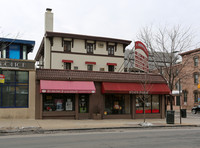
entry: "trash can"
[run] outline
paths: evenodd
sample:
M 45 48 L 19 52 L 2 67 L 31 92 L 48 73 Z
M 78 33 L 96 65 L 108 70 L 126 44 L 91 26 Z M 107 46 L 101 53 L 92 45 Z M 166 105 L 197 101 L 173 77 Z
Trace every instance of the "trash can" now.
M 174 124 L 174 115 L 175 111 L 171 110 L 169 111 L 167 111 L 166 114 L 166 123 L 169 124 Z
M 181 117 L 183 118 L 187 118 L 187 114 L 186 109 L 181 109 Z

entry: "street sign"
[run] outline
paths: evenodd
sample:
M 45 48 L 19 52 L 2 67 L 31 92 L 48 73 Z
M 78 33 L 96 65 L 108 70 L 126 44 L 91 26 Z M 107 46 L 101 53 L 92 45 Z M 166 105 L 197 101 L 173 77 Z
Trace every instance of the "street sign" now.
M 0 75 L 0 83 L 4 83 L 5 81 L 5 75 L 1 74 Z

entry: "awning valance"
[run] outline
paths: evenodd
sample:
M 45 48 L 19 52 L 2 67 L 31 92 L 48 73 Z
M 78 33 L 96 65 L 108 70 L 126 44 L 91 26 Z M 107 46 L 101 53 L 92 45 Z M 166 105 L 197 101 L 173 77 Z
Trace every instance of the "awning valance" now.
M 119 83 L 103 82 L 102 85 L 102 93 L 113 93 L 130 94 L 170 94 L 170 90 L 167 84 L 162 84 L 164 83 L 158 84 L 157 83 L 151 84 L 134 83 Z
M 96 89 L 93 82 L 89 81 L 61 81 L 45 80 L 40 80 L 40 93 L 95 93 L 96 91 Z

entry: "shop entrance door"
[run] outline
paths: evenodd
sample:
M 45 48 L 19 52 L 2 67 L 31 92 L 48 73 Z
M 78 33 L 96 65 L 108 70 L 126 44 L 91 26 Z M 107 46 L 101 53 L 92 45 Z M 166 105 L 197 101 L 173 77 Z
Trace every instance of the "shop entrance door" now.
M 79 113 L 88 113 L 89 111 L 89 95 L 85 94 L 80 94 L 79 97 Z

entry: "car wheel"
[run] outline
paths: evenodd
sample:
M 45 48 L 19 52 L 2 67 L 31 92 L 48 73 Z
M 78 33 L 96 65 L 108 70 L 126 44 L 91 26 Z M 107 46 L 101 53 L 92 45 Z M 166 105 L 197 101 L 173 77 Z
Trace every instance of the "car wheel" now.
M 192 110 L 192 113 L 195 114 L 197 113 L 196 110 Z

